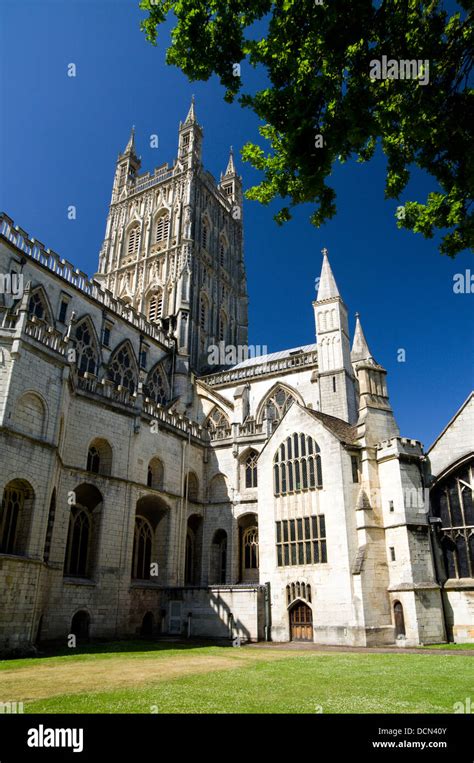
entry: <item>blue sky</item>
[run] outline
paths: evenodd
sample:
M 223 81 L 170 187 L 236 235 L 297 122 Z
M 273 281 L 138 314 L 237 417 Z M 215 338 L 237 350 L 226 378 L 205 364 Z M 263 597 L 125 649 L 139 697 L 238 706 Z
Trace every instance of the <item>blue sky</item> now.
M 181 72 L 164 64 L 167 33 L 164 29 L 156 49 L 147 43 L 138 26 L 143 14 L 130 0 L 40 0 L 25 2 L 3 0 L 0 39 L 0 83 L 2 92 L 0 127 L 0 207 L 28 232 L 86 272 L 94 274 L 104 231 L 116 157 L 126 144 L 132 123 L 136 125 L 138 150 L 144 172 L 176 157 L 178 121 L 186 116 L 192 92 L 196 97 L 197 116 L 204 128 L 204 164 L 217 177 L 227 164 L 229 144 L 238 151 L 247 140 L 257 139 L 258 122 L 251 112 L 225 103 L 217 80 L 190 84 Z M 332 179 L 338 195 L 338 215 L 318 231 L 309 224 L 309 208 L 299 209 L 289 224 L 278 228 L 272 217 L 277 208 L 248 201 L 244 207 L 245 248 L 249 294 L 250 344 L 267 345 L 269 352 L 314 342 L 313 298 L 315 278 L 319 275 L 322 247 L 327 247 L 339 289 L 348 307 L 352 332 L 355 312 L 359 310 L 367 339 L 375 358 L 387 368 L 390 397 L 403 435 L 418 438 L 428 447 L 473 388 L 473 293 L 453 294 L 453 275 L 474 269 L 469 252 L 452 260 L 439 255 L 436 241 L 396 229 L 393 215 L 398 203 L 383 199 L 385 161 L 380 155 L 367 165 L 350 164 L 337 168 Z M 414 174 L 405 198 L 424 200 L 432 185 L 419 173 Z M 237 160 L 246 188 L 258 181 L 258 174 Z M 159 149 L 149 148 L 149 135 L 158 133 Z M 77 207 L 77 220 L 67 220 L 67 206 Z M 76 63 L 77 77 L 67 77 L 67 64 Z M 243 65 L 241 74 L 246 81 L 257 76 Z M 397 362 L 398 348 L 406 349 L 406 362 Z

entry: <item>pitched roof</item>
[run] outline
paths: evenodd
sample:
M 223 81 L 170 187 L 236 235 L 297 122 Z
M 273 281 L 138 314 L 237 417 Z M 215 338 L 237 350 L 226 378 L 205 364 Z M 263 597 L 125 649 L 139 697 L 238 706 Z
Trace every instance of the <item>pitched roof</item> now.
M 299 347 L 280 351 L 260 356 L 251 357 L 233 366 L 226 367 L 226 370 L 232 370 L 247 367 L 285 358 L 293 355 L 315 351 L 317 348 L 317 343 L 312 344 Z
M 328 429 L 342 442 L 350 444 L 356 444 L 357 438 L 357 428 L 340 419 L 327 414 L 322 413 L 305 407 L 305 410 L 318 420 Z

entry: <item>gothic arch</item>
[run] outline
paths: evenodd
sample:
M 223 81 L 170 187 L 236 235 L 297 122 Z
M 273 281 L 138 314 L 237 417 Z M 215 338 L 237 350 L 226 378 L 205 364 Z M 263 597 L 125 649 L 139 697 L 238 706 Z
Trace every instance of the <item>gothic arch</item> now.
M 5 484 L 2 495 L 0 523 L 0 554 L 26 555 L 27 551 L 31 524 L 33 516 L 35 497 L 34 489 L 28 481 L 22 478 L 16 478 Z
M 138 254 L 142 240 L 142 232 L 143 228 L 140 220 L 134 217 L 127 225 L 125 231 L 123 247 L 123 258 L 130 257 Z
M 15 404 L 13 419 L 15 426 L 18 430 L 37 438 L 43 438 L 47 432 L 48 418 L 48 408 L 45 400 L 37 391 L 27 390 L 18 398 Z
M 71 577 L 91 578 L 95 570 L 99 553 L 100 529 L 103 505 L 103 496 L 96 486 L 90 483 L 83 483 L 74 489 L 75 503 L 70 507 L 69 522 L 64 564 L 64 576 Z
M 218 473 L 211 478 L 209 485 L 209 503 L 222 503 L 227 502 L 230 500 L 228 484 L 226 476 L 222 473 Z
M 148 290 L 145 302 L 146 317 L 151 322 L 155 322 L 163 317 L 164 309 L 164 291 L 162 287 L 155 285 Z
M 107 369 L 107 378 L 112 381 L 116 386 L 120 385 L 127 388 L 132 395 L 137 387 L 138 375 L 138 365 L 134 350 L 130 342 L 127 338 L 117 346 L 111 354 Z
M 76 356 L 76 367 L 79 375 L 87 371 L 97 376 L 101 361 L 100 342 L 92 319 L 90 314 L 85 314 L 75 322 L 74 333 Z
M 199 481 L 197 476 L 194 471 L 189 471 L 185 477 L 184 484 L 184 495 L 189 502 L 195 502 L 199 500 Z
M 162 361 L 158 361 L 151 369 L 148 374 L 143 390 L 145 397 L 149 398 L 162 405 L 164 405 L 171 400 L 171 391 L 167 373 L 166 372 Z
M 159 490 L 163 490 L 164 480 L 164 468 L 163 463 L 159 457 L 156 456 L 150 459 L 147 469 L 147 486 Z
M 257 487 L 258 482 L 257 471 L 257 465 L 259 454 L 259 452 L 252 447 L 247 447 L 239 456 L 240 485 L 244 489 L 251 489 Z
M 231 432 L 231 425 L 229 419 L 222 409 L 218 405 L 214 405 L 204 422 L 203 427 L 207 429 L 212 440 L 213 439 L 221 439 L 230 436 Z
M 157 244 L 166 242 L 169 236 L 171 227 L 171 209 L 165 205 L 158 209 L 153 216 L 152 225 L 152 244 Z
M 50 301 L 44 288 L 41 284 L 31 289 L 28 301 L 28 311 L 30 318 L 34 315 L 40 320 L 54 327 L 55 323 L 53 316 L 53 312 Z
M 297 390 L 290 386 L 281 382 L 276 382 L 267 392 L 261 400 L 257 408 L 256 419 L 258 423 L 262 423 L 267 403 L 281 391 L 303 406 L 305 405 L 304 401 L 301 395 Z M 281 420 L 282 416 L 281 417 L 276 420 Z M 286 412 L 287 406 L 283 414 Z
M 87 471 L 105 476 L 110 476 L 112 472 L 113 454 L 113 450 L 109 442 L 103 438 L 94 438 L 89 445 L 87 453 L 87 463 L 86 465 Z
M 211 585 L 226 584 L 227 574 L 228 537 L 226 530 L 219 529 L 214 532 L 210 548 L 209 561 L 209 581 Z

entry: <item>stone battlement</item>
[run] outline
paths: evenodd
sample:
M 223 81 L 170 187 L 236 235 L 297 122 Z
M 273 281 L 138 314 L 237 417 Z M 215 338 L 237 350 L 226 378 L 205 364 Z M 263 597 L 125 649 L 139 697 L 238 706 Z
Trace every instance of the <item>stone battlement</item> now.
M 111 312 L 130 323 L 141 332 L 151 337 L 166 347 L 171 347 L 171 342 L 156 325 L 148 321 L 145 316 L 120 299 L 113 296 L 112 292 L 101 287 L 99 283 L 53 251 L 45 247 L 43 243 L 32 237 L 20 227 L 14 224 L 13 220 L 4 213 L 0 213 L 0 237 L 12 244 L 17 250 L 67 282 L 69 286 L 78 290 L 92 299 L 98 302 Z

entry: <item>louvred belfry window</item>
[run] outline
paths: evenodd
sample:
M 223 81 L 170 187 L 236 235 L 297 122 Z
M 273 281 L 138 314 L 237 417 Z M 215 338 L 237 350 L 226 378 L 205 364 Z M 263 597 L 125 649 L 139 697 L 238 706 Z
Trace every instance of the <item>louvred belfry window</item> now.
M 140 229 L 138 225 L 133 227 L 130 231 L 128 236 L 128 240 L 127 251 L 128 255 L 132 255 L 137 253 L 139 248 L 140 236 Z
M 148 320 L 153 322 L 162 317 L 163 305 L 163 294 L 161 290 L 150 298 L 148 308 Z
M 157 243 L 163 241 L 167 239 L 169 234 L 170 220 L 169 215 L 161 215 L 157 220 L 156 227 L 156 231 L 155 240 Z

